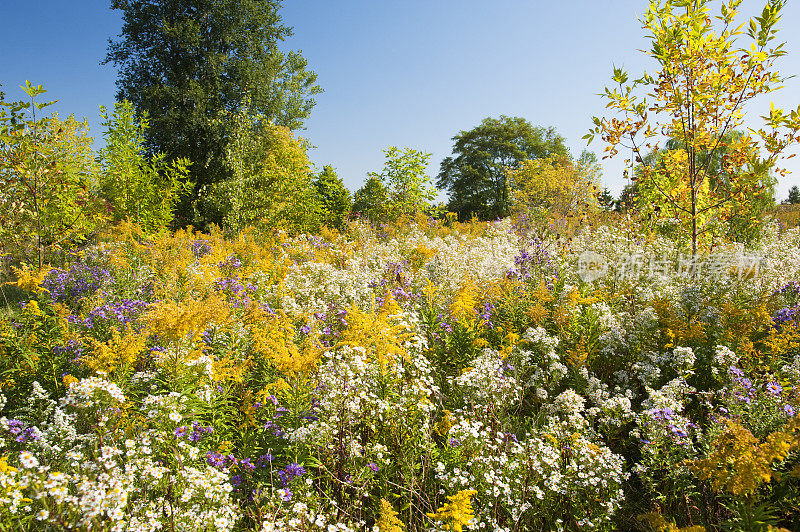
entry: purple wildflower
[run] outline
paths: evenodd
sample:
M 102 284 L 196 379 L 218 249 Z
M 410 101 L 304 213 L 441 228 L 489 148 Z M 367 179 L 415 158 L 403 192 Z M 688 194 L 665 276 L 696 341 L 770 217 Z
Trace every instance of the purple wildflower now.
M 775 382 L 771 382 L 766 385 L 766 391 L 773 395 L 778 396 L 780 396 L 783 390 L 782 386 L 779 383 Z

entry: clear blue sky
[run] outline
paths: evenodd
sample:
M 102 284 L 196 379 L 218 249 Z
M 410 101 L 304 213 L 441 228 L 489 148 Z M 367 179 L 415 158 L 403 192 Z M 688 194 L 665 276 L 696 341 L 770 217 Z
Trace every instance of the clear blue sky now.
M 316 147 L 310 154 L 316 165 L 332 164 L 352 191 L 361 186 L 368 172 L 382 169 L 384 148 L 391 145 L 412 147 L 432 153 L 429 175 L 435 179 L 441 159 L 451 153 L 453 135 L 473 127 L 487 116 L 523 116 L 535 125 L 555 127 L 576 155 L 586 146 L 581 139 L 591 125 L 591 116 L 604 113 L 604 101 L 597 95 L 609 81 L 612 64 L 626 67 L 633 75 L 653 66 L 638 49 L 648 47 L 637 18 L 647 8 L 644 0 L 573 0 L 566 2 L 519 0 L 476 1 L 472 0 L 287 0 L 282 11 L 284 22 L 295 29 L 283 48 L 303 51 L 323 90 L 302 134 Z M 27 79 L 45 86 L 61 114 L 87 118 L 99 145 L 98 105 L 113 105 L 116 73 L 113 65 L 100 65 L 109 38 L 120 34 L 121 18 L 105 0 L 3 0 L 0 21 L 0 80 L 9 100 L 23 97 L 18 87 Z M 788 55 L 777 64 L 781 74 L 800 74 L 800 3 L 790 1 L 781 20 L 779 38 L 787 43 Z M 748 109 L 753 118 L 768 109 L 770 98 L 781 106 L 796 108 L 800 102 L 800 78 L 795 78 L 785 88 Z M 604 161 L 603 183 L 617 195 L 622 186 L 623 155 Z M 779 182 L 778 199 L 785 199 L 789 186 L 800 182 L 800 156 L 785 164 L 794 172 Z M 763 0 L 744 0 L 741 11 L 748 16 L 759 13 Z M 597 139 L 589 148 L 600 154 L 603 146 Z

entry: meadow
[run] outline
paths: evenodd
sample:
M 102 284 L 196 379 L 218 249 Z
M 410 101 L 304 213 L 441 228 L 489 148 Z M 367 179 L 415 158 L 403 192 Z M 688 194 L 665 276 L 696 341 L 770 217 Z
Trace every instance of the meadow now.
M 349 223 L 344 230 L 287 236 L 284 232 L 246 230 L 233 237 L 185 230 L 148 236 L 125 222 L 66 257 L 59 268 L 19 269 L 4 293 L 0 330 L 0 530 L 222 531 L 601 530 L 675 531 L 800 529 L 800 416 L 800 229 L 770 223 L 755 244 L 720 243 L 710 255 L 679 255 L 676 243 L 627 217 L 584 226 L 569 237 L 540 237 L 521 219 L 463 223 L 420 216 L 393 224 Z

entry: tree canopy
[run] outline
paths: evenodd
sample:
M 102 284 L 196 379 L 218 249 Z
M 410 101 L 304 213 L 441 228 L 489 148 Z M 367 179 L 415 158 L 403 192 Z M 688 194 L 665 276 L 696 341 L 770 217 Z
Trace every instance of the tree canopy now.
M 534 127 L 525 118 L 502 116 L 498 118 L 486 118 L 476 127 L 468 131 L 462 131 L 454 137 L 453 154 L 442 161 L 436 186 L 449 192 L 448 210 L 458 213 L 460 220 L 476 216 L 482 219 L 490 219 L 507 216 L 510 211 L 510 194 L 507 178 L 507 170 L 517 168 L 523 160 L 540 158 L 552 155 L 569 155 L 564 140 L 553 128 Z
M 426 173 L 426 167 L 431 154 L 409 148 L 400 149 L 394 146 L 389 146 L 384 152 L 386 158 L 383 169 L 380 173 L 370 172 L 368 176 L 378 178 L 386 188 L 387 193 L 386 204 L 387 213 L 390 218 L 396 219 L 402 216 L 414 216 L 417 212 L 429 210 L 432 202 L 436 196 L 436 191 Z
M 389 197 L 389 190 L 375 173 L 369 175 L 363 186 L 354 193 L 352 211 L 356 216 L 363 217 L 374 223 L 383 223 L 388 221 L 389 215 L 388 207 Z
M 292 129 L 300 128 L 315 104 L 313 96 L 322 91 L 316 84 L 316 75 L 307 69 L 307 62 L 299 52 L 282 52 L 278 45 L 293 32 L 280 21 L 281 0 L 112 0 L 111 8 L 122 11 L 123 26 L 119 41 L 110 40 L 105 62 L 119 66 L 117 100 L 129 99 L 139 116 L 147 111 L 150 121 L 146 141 L 151 153 L 163 152 L 168 161 L 187 157 L 192 163 L 192 177 L 195 184 L 195 196 L 204 186 L 227 179 L 231 175 L 224 161 L 231 132 L 229 122 L 220 119 L 222 112 L 236 112 L 246 107 L 252 114 L 265 116 L 276 125 Z M 183 202 L 181 210 L 184 223 L 191 222 L 189 202 Z
M 786 204 L 794 205 L 795 204 L 800 204 L 800 189 L 797 185 L 793 185 L 789 191 L 788 197 L 785 201 Z
M 101 116 L 107 129 L 104 136 L 107 145 L 99 151 L 98 162 L 100 166 L 99 181 L 101 195 L 110 203 L 112 221 L 132 220 L 146 232 L 155 232 L 168 226 L 173 218 L 175 206 L 181 195 L 188 191 L 190 184 L 186 179 L 189 161 L 182 159 L 166 162 L 162 152 L 147 158 L 144 148 L 144 136 L 148 128 L 147 112 L 143 114 L 141 120 L 135 120 L 131 102 L 125 101 L 116 103 L 111 113 L 101 105 Z

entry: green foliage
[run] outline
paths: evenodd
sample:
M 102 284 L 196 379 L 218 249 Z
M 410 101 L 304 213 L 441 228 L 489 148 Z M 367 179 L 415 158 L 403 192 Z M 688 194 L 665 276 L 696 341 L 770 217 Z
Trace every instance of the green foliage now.
M 651 2 L 641 22 L 653 45 L 647 54 L 658 62 L 659 70 L 655 76 L 646 73 L 631 83 L 625 70 L 614 68 L 612 79 L 615 86 L 604 91 L 608 107 L 617 111 L 622 118 L 593 118 L 594 126 L 584 138 L 590 140 L 597 134 L 607 143 L 608 156 L 616 155 L 619 145 L 634 151 L 638 163 L 643 161 L 647 152 L 658 152 L 657 162 L 652 166 L 644 165 L 637 176 L 643 201 L 659 208 L 662 216 L 679 222 L 676 230 L 690 239 L 692 253 L 697 254 L 698 242 L 708 246 L 726 227 L 725 222 L 738 215 L 732 226 L 733 231 L 748 238 L 771 194 L 770 172 L 786 147 L 800 138 L 800 108 L 787 114 L 773 107 L 765 118 L 765 128 L 738 135 L 730 134 L 744 123 L 743 107 L 754 97 L 777 90 L 784 80 L 774 69 L 775 61 L 784 54 L 783 44 L 773 45 L 783 1 L 767 0 L 761 15 L 749 21 L 750 47 L 736 47 L 744 25 L 736 25 L 740 0 L 721 1 L 719 15 L 713 18 L 710 13 L 711 0 L 676 2 L 659 0 Z M 670 139 L 664 151 L 659 153 L 660 139 Z
M 174 208 L 181 194 L 187 192 L 191 185 L 187 182 L 189 161 L 182 158 L 167 164 L 164 153 L 159 153 L 149 158 L 145 155 L 144 141 L 149 122 L 146 112 L 140 121 L 135 119 L 132 105 L 128 100 L 115 104 L 113 113 L 109 116 L 105 108 L 101 106 L 101 116 L 104 120 L 106 147 L 100 150 L 98 160 L 100 167 L 100 187 L 102 195 L 110 203 L 113 221 L 131 220 L 147 232 L 155 232 L 166 227 L 172 221 Z
M 425 171 L 431 154 L 415 150 L 407 147 L 402 150 L 390 145 L 384 152 L 386 159 L 384 167 L 380 174 L 373 172 L 369 173 L 368 177 L 374 177 L 380 181 L 387 191 L 387 213 L 390 218 L 394 219 L 404 216 L 412 217 L 418 213 L 431 209 L 431 202 L 436 196 L 436 191 Z
M 800 189 L 797 185 L 793 185 L 789 191 L 788 198 L 782 203 L 791 205 L 800 204 Z
M 389 219 L 388 208 L 389 194 L 388 190 L 379 177 L 373 174 L 369 176 L 364 185 L 354 194 L 354 198 L 352 212 L 356 214 L 364 217 L 374 223 L 384 223 Z
M 615 210 L 619 212 L 626 212 L 636 208 L 637 204 L 638 190 L 638 183 L 634 181 L 635 182 L 630 182 L 624 186 L 619 198 L 615 203 Z
M 231 117 L 233 135 L 227 150 L 226 163 L 230 167 L 231 178 L 214 184 L 205 189 L 202 207 L 216 219 L 220 219 L 226 231 L 236 233 L 249 226 L 265 229 L 281 229 L 293 233 L 313 231 L 319 227 L 319 207 L 313 185 L 305 140 L 296 138 L 288 128 L 268 122 L 264 117 L 252 118 L 246 108 Z
M 0 239 L 2 250 L 19 260 L 35 260 L 40 268 L 50 259 L 53 252 L 69 247 L 89 235 L 103 219 L 98 202 L 92 189 L 95 169 L 87 122 L 79 122 L 72 116 L 63 122 L 56 115 L 37 119 L 36 112 L 55 102 L 36 102 L 37 97 L 46 92 L 41 85 L 34 86 L 27 82 L 22 88 L 31 100 L 5 103 L 0 95 L 0 171 Z
M 736 166 L 736 154 L 731 153 L 731 147 L 737 145 L 745 134 L 740 131 L 728 131 L 720 138 L 719 145 L 713 152 L 699 151 L 695 153 L 699 166 L 706 169 L 709 190 L 720 190 L 730 185 L 731 176 L 736 179 L 748 178 L 755 184 L 755 195 L 743 197 L 735 195 L 729 199 L 730 207 L 718 220 L 709 221 L 708 232 L 714 232 L 717 237 L 724 235 L 733 241 L 752 242 L 757 239 L 762 228 L 764 216 L 769 208 L 774 205 L 776 179 L 765 168 L 760 174 L 747 177 L 748 169 L 742 165 Z M 673 219 L 680 219 L 680 212 L 676 212 L 669 204 L 665 205 L 661 193 L 656 186 L 657 181 L 645 179 L 648 172 L 657 172 L 665 168 L 676 151 L 686 151 L 680 139 L 669 139 L 665 144 L 665 148 L 646 155 L 641 164 L 635 168 L 634 175 L 642 181 L 636 201 L 640 214 L 658 220 L 663 209 Z M 662 228 L 671 228 L 680 232 L 683 227 L 673 224 L 662 224 Z
M 597 194 L 597 200 L 599 205 L 603 210 L 608 211 L 613 210 L 614 206 L 614 200 L 613 196 L 608 188 L 602 188 L 604 189 Z
M 313 181 L 315 187 L 321 215 L 321 224 L 341 231 L 344 227 L 351 210 L 352 201 L 350 193 L 344 185 L 342 180 L 331 166 L 326 164 Z
M 316 84 L 316 74 L 308 70 L 306 61 L 299 52 L 282 52 L 279 48 L 282 41 L 291 35 L 291 29 L 280 22 L 280 0 L 211 0 L 200 2 L 185 0 L 112 0 L 111 7 L 122 12 L 123 24 L 120 40 L 110 42 L 105 62 L 119 66 L 117 98 L 131 101 L 138 116 L 149 112 L 150 126 L 145 135 L 150 153 L 163 152 L 168 160 L 186 158 L 191 160 L 196 196 L 203 187 L 226 179 L 232 175 L 225 160 L 234 125 L 219 119 L 223 111 L 237 112 L 246 108 L 251 115 L 263 114 L 280 126 L 295 129 L 301 126 L 315 104 L 313 96 L 322 91 Z M 191 201 L 188 197 L 180 206 L 179 223 L 192 223 Z M 209 221 L 201 216 L 200 223 Z
M 448 191 L 450 198 L 448 209 L 458 213 L 460 219 L 468 219 L 475 215 L 484 220 L 507 216 L 510 211 L 510 190 L 506 180 L 507 169 L 516 167 L 524 160 L 556 155 L 567 155 L 568 151 L 564 144 L 564 139 L 552 128 L 533 127 L 527 120 L 517 117 L 502 116 L 498 119 L 487 118 L 470 131 L 462 131 L 454 137 L 453 155 L 442 160 L 437 186 Z
M 0 378 L 6 386 L 28 391 L 35 380 L 52 392 L 63 389 L 60 376 L 70 363 L 54 349 L 66 334 L 65 322 L 47 305 L 40 306 L 36 300 L 25 301 L 25 307 L 11 320 L 9 316 L 0 319 Z

